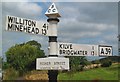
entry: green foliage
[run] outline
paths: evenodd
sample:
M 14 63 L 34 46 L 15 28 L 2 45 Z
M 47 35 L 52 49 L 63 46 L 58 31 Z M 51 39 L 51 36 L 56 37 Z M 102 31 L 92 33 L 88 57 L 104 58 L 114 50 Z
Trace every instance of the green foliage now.
M 83 71 L 84 66 L 88 65 L 89 63 L 89 61 L 87 61 L 86 57 L 80 57 L 80 64 L 81 68 L 80 66 L 80 71 Z
M 107 68 L 105 68 L 99 67 L 101 68 L 91 69 L 86 71 L 78 72 L 73 72 L 70 74 L 69 72 L 65 73 L 59 73 L 58 78 L 58 80 L 68 80 L 68 82 L 70 81 L 71 82 L 74 80 L 77 80 L 77 82 L 80 82 L 78 81 L 82 82 L 80 80 L 85 80 L 83 82 L 85 81 L 86 82 L 88 80 L 92 80 L 89 82 L 96 82 L 97 79 L 97 82 L 100 82 L 98 81 L 103 82 L 104 82 L 103 80 L 105 80 L 105 81 L 105 82 L 106 82 L 107 79 L 107 81 L 113 82 L 113 80 L 117 80 L 120 78 L 118 76 L 119 72 L 117 71 L 120 71 L 120 68 L 119 70 L 118 65 L 113 65 Z
M 6 53 L 7 63 L 11 66 L 9 67 L 13 67 L 16 71 L 17 69 L 21 75 L 22 74 L 28 71 L 35 69 L 36 65 L 35 67 L 36 63 L 36 58 L 44 57 L 44 53 L 43 50 L 39 49 L 41 48 L 41 45 L 35 41 L 29 41 L 29 42 L 21 44 L 17 44 L 14 46 L 13 46 L 10 48 L 9 49 Z
M 120 56 L 108 56 L 108 57 L 100 59 L 100 63 L 101 62 L 107 59 L 108 59 L 115 63 L 116 61 L 116 63 L 119 62 L 120 62 Z
M 85 65 L 87 65 L 91 63 L 88 61 L 87 61 L 86 57 L 69 57 L 70 65 L 71 72 L 72 71 L 82 71 Z
M 4 70 L 10 67 L 10 64 L 6 63 L 8 62 L 3 62 L 2 69 L 4 69 Z
M 39 50 L 41 48 L 41 44 L 34 40 L 30 41 L 25 44 L 33 45 L 31 46 L 36 46 Z
M 108 67 L 112 65 L 112 61 L 107 59 L 103 61 L 101 65 L 103 67 Z
M 76 71 L 76 70 L 80 64 L 79 60 L 81 59 L 78 57 L 69 57 L 70 65 L 71 72 L 72 71 Z

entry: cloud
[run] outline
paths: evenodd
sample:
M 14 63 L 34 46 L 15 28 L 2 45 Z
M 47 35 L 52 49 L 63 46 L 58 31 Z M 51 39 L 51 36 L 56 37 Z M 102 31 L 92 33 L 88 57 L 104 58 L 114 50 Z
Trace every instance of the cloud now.
M 119 2 L 119 0 L 69 0 L 72 2 Z
M 60 13 L 63 18 L 72 18 L 70 19 L 75 18 L 77 21 L 82 22 L 86 22 L 90 23 L 88 22 L 92 23 L 90 22 L 98 23 L 117 24 L 118 13 L 117 8 L 118 10 L 118 3 L 112 2 L 107 3 L 103 2 L 99 3 L 101 2 L 96 2 L 92 3 L 88 2 L 73 2 L 71 5 L 71 2 L 67 2 L 69 3 L 61 3 L 59 8 L 59 4 L 58 6 L 59 10 L 61 13 Z M 77 5 L 78 4 L 80 5 Z
M 1 0 L 1 2 L 28 2 L 30 0 Z
M 46 56 L 47 54 L 48 56 L 48 45 L 49 47 L 48 41 L 48 37 L 47 36 L 35 35 L 29 35 L 31 36 L 26 39 L 30 41 L 31 40 L 39 41 L 37 42 L 40 43 L 42 46 L 42 48 L 40 49 L 44 50 Z
M 16 16 L 28 18 L 28 17 L 31 18 L 35 18 L 41 15 L 42 10 L 41 6 L 38 5 L 38 4 L 30 2 L 18 2 L 20 3 L 16 2 L 4 2 L 3 5 L 3 14 L 7 14 Z
M 58 11 L 59 11 L 62 17 L 61 16 L 60 21 L 58 24 L 58 41 L 75 43 L 82 44 L 106 44 L 114 46 L 114 50 L 116 50 L 117 46 L 116 40 L 115 36 L 117 36 L 117 27 L 118 29 L 117 22 L 118 21 L 117 18 L 118 16 L 117 11 L 118 13 L 117 3 L 88 3 L 90 2 L 82 3 L 75 2 L 71 3 L 71 2 L 66 3 L 62 2 L 60 3 L 56 3 L 57 8 L 58 6 Z M 43 11 L 45 11 L 46 8 L 43 7 L 48 3 L 44 4 L 40 3 L 32 3 L 26 2 L 28 3 L 21 2 L 23 3 L 3 3 L 3 12 L 4 16 L 7 14 L 14 15 L 12 16 L 17 16 L 31 19 L 38 20 L 44 22 L 42 17 Z M 6 34 L 4 35 L 3 35 L 4 51 L 8 49 L 9 47 L 13 45 L 13 44 L 26 42 L 30 40 L 36 40 L 42 44 L 44 51 L 45 49 L 46 54 L 48 54 L 48 49 L 47 51 L 48 43 L 48 38 L 43 36 L 30 35 L 25 33 L 13 33 L 2 31 Z M 9 45 L 5 45 L 9 43 L 7 42 L 11 43 Z M 41 19 L 38 18 L 41 17 Z M 3 18 L 4 20 L 4 17 Z M 46 19 L 45 20 L 46 22 Z
M 2 5 L 2 14 L 3 14 L 1 18 L 2 18 L 3 26 L 0 27 L 1 28 L 3 33 L 2 32 L 3 37 L 2 40 L 3 48 L 2 52 L 3 50 L 3 56 L 7 50 L 12 46 L 16 44 L 24 43 L 25 42 L 29 41 L 33 39 L 40 41 L 43 39 L 39 39 L 42 37 L 34 37 L 37 35 L 32 35 L 24 33 L 17 32 L 13 32 L 5 31 L 5 16 L 8 15 L 16 16 L 22 18 L 26 18 L 34 20 L 40 20 L 41 23 L 41 27 L 44 21 L 43 21 L 38 18 L 40 17 L 42 13 L 42 9 L 41 5 L 36 4 L 38 3 L 26 2 L 19 2 L 21 3 L 15 2 L 3 2 Z
M 77 3 L 75 2 L 72 3 L 71 2 L 67 3 L 59 3 L 58 6 L 60 12 L 62 17 L 61 16 L 58 30 L 59 39 L 57 39 L 61 41 L 83 44 L 81 43 L 96 44 L 112 45 L 115 51 L 114 52 L 115 55 L 117 52 L 117 36 L 116 38 L 118 31 L 117 33 L 118 27 L 118 4 L 116 3 L 100 3 L 96 2 L 92 3 L 85 2 L 80 3 L 82 2 Z
M 0 56 L 2 56 L 2 27 L 1 29 L 2 25 L 2 19 L 0 19 Z M 0 12 L 2 12 L 2 3 L 0 3 Z M 0 18 L 2 18 L 2 13 L 0 13 Z
M 27 2 L 25 1 L 34 2 L 119 2 L 119 0 L 2 0 L 2 2 Z
M 80 22 L 76 20 L 71 19 L 67 19 L 63 20 L 61 24 L 59 26 L 59 31 L 60 29 L 59 33 L 65 36 L 67 36 L 72 35 L 70 36 L 74 35 L 73 38 L 76 37 L 80 38 L 83 37 L 87 37 L 85 36 L 90 37 L 94 37 L 102 35 L 100 34 L 105 34 L 105 32 L 111 32 L 109 31 L 113 32 L 112 31 L 116 32 L 116 29 L 113 28 L 117 28 L 117 26 L 112 24 L 107 25 L 109 24 L 104 24 L 100 23 L 102 24 L 96 23 L 92 22 L 94 23 Z M 75 36 L 76 35 L 78 36 Z

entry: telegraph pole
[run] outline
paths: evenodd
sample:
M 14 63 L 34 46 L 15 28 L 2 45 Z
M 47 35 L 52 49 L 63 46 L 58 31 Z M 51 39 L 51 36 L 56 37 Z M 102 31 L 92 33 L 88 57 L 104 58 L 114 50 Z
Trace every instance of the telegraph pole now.
M 49 24 L 49 29 L 48 27 L 49 31 L 48 29 L 49 37 L 49 57 L 56 57 L 57 58 L 58 57 L 57 52 L 57 24 L 59 21 L 58 17 L 60 17 L 60 16 L 54 3 L 48 8 L 48 9 L 45 14 L 48 18 L 47 21 Z M 58 70 L 48 70 L 48 74 L 49 82 L 57 82 Z

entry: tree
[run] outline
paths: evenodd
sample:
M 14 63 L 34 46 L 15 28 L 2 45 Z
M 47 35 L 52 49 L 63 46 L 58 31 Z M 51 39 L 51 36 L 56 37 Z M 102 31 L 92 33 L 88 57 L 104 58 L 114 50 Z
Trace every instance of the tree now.
M 80 70 L 83 71 L 84 66 L 88 65 L 89 63 L 86 58 L 87 57 L 82 56 L 84 57 L 80 57 L 80 66 L 81 64 Z
M 71 72 L 72 71 L 80 71 L 81 70 L 82 71 L 84 67 L 84 66 L 89 64 L 89 61 L 87 61 L 86 57 L 82 56 L 84 57 L 69 57 L 70 65 Z
M 41 46 L 38 42 L 34 41 L 29 41 L 29 42 L 21 44 L 17 44 L 14 46 L 11 47 L 11 49 L 10 47 L 6 53 L 7 63 L 11 66 L 9 67 L 13 67 L 16 71 L 17 69 L 21 75 L 22 74 L 28 71 L 30 71 L 36 68 L 36 58 L 44 57 L 44 51 L 40 49 L 41 47 Z
M 112 61 L 108 59 L 107 59 L 103 61 L 101 65 L 101 67 L 110 67 L 112 65 Z
M 70 65 L 70 66 L 71 71 L 77 71 L 79 68 L 80 62 L 80 58 L 78 57 L 69 57 Z
M 29 45 L 36 46 L 39 50 L 41 48 L 41 44 L 34 40 L 28 42 L 25 44 L 31 44 Z

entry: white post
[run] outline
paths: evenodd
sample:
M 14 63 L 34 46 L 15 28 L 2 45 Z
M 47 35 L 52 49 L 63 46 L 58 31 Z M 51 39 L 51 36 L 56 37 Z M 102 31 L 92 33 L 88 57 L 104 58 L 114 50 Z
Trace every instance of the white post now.
M 49 23 L 48 29 L 49 37 L 49 56 L 53 56 L 51 57 L 56 56 L 57 56 L 57 24 L 59 21 L 60 20 L 56 17 L 60 17 L 60 16 L 56 7 L 54 3 L 48 8 L 48 9 L 45 14 L 48 18 L 48 20 L 47 20 Z
M 48 9 L 45 14 L 48 18 L 47 20 L 49 23 L 48 29 L 49 37 L 49 57 L 57 57 L 58 56 L 57 53 L 57 24 L 59 21 L 60 20 L 56 17 L 60 17 L 60 16 L 54 3 L 48 8 Z M 57 80 L 58 70 L 48 70 L 48 72 L 49 82 L 57 82 Z
M 57 24 L 59 21 L 59 19 L 55 18 L 50 18 L 47 20 L 49 23 L 49 31 L 48 31 L 50 36 L 49 37 L 49 56 L 57 56 Z

